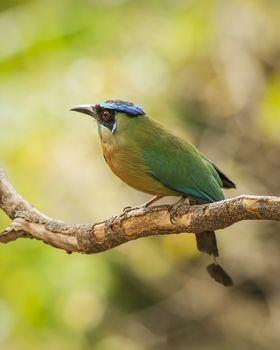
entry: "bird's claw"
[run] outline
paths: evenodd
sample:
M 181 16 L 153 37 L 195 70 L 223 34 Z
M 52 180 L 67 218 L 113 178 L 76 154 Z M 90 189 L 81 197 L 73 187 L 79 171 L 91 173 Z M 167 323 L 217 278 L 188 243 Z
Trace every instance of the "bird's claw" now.
M 125 207 L 123 210 L 122 214 L 120 215 L 120 219 L 125 219 L 130 212 L 132 211 L 141 209 L 146 208 L 146 207 L 145 203 L 144 205 L 132 207 L 130 206 Z
M 173 224 L 175 224 L 177 216 L 178 209 L 179 208 L 174 206 L 174 205 L 172 206 L 170 206 L 169 211 L 170 218 L 170 222 Z
M 118 221 L 126 218 L 130 211 L 136 210 L 142 208 L 142 206 L 138 207 L 134 207 L 128 206 L 124 208 L 122 214 L 119 216 L 113 216 L 107 220 L 105 222 L 105 233 L 108 234 L 112 234 L 112 230 L 111 226 L 117 222 Z
M 183 206 L 186 199 L 187 198 L 183 197 L 181 199 L 174 204 L 170 206 L 168 210 L 169 212 L 170 218 L 170 222 L 173 224 L 175 224 L 177 217 L 178 210 Z
M 134 209 L 134 208 L 130 206 L 126 206 L 123 210 L 122 215 L 121 213 L 121 218 L 126 218 L 127 214 L 132 210 Z

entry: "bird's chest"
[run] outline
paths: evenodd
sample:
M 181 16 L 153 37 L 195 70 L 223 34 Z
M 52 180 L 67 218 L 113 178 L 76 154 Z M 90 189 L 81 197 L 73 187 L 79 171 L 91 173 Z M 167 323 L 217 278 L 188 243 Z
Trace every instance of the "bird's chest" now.
M 99 130 L 103 153 L 105 160 L 115 175 L 116 175 L 123 181 L 132 187 L 140 191 L 156 195 L 172 195 L 177 193 L 166 188 L 157 181 L 148 175 L 148 169 L 146 168 L 144 160 L 142 156 L 141 147 L 136 142 L 132 142 L 131 138 L 127 138 L 125 134 L 118 133 L 112 134 L 110 130 L 101 126 Z
M 135 188 L 139 182 L 143 182 L 146 178 L 143 165 L 139 156 L 139 152 L 136 151 L 135 145 L 131 144 L 124 135 L 120 133 L 112 134 L 109 129 L 103 128 L 99 129 L 104 158 L 107 163 L 115 175 L 119 176 L 118 177 L 129 185 Z
M 104 127 L 101 126 L 100 131 L 99 129 L 100 136 L 103 152 L 104 158 L 107 163 L 114 173 L 118 174 L 121 170 L 122 166 L 121 164 L 121 160 L 123 157 L 122 152 L 123 154 L 123 149 L 121 139 L 116 137 L 111 132 L 108 128 Z

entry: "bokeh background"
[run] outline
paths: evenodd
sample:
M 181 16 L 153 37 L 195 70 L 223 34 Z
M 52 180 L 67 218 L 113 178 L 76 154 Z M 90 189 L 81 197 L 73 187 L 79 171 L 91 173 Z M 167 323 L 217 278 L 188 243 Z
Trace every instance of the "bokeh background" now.
M 120 212 L 126 205 L 138 205 L 151 197 L 129 188 L 113 176 L 103 160 L 95 123 L 92 119 L 68 112 L 75 104 L 99 102 L 109 98 L 121 98 L 143 105 L 148 114 L 181 136 L 193 142 L 238 184 L 238 190 L 227 192 L 227 197 L 242 194 L 280 195 L 280 4 L 278 0 L 164 0 L 160 1 L 114 0 L 42 0 L 38 1 L 0 0 L 0 163 L 19 192 L 36 207 L 48 215 L 71 223 L 100 221 Z M 196 252 L 193 236 L 185 234 L 141 239 L 104 253 L 90 256 L 70 255 L 33 240 L 21 240 L 0 247 L 0 346 L 1 350 L 50 349 L 70 350 L 89 349 L 101 350 L 186 349 L 280 349 L 280 225 L 274 222 L 243 222 L 218 232 L 222 263 L 235 279 L 235 286 L 227 290 L 210 279 L 204 268 L 211 259 Z M 0 228 L 4 229 L 10 221 L 0 213 Z

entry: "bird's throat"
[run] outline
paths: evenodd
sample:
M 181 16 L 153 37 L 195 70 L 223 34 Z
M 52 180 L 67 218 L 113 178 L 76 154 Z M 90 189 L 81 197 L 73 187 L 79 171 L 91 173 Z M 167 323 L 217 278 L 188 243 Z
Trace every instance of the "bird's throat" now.
M 105 126 L 101 124 L 99 124 L 98 127 L 98 129 L 100 137 L 102 144 L 111 144 L 113 143 L 113 139 L 114 135 L 113 135 L 111 130 Z

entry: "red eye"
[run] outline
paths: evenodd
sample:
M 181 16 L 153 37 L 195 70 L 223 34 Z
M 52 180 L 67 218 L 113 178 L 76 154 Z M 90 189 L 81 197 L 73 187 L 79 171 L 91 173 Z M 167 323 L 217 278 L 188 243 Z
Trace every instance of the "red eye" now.
M 105 110 L 106 111 L 103 111 L 102 115 L 102 119 L 105 121 L 109 121 L 111 118 L 111 116 L 110 112 Z

